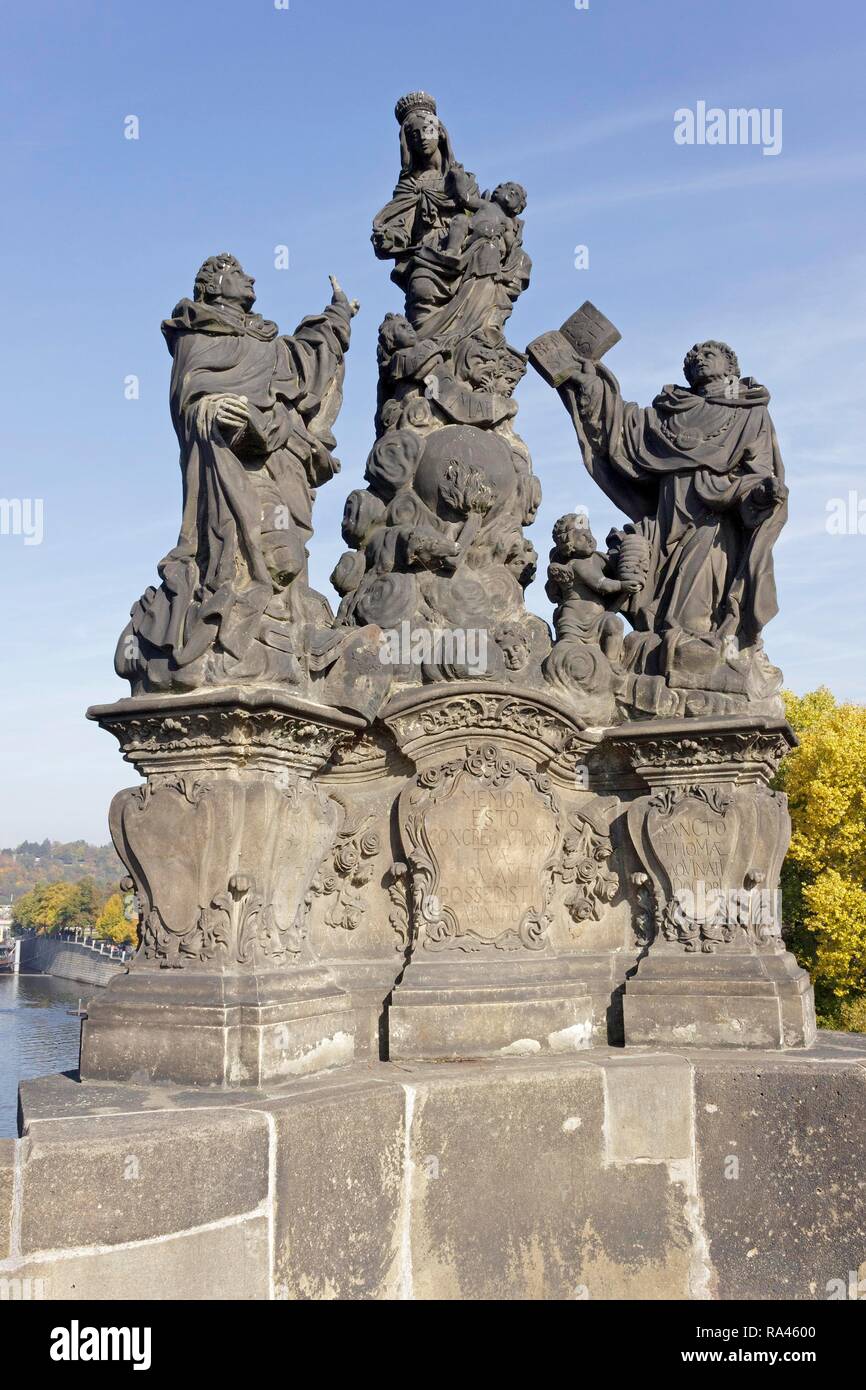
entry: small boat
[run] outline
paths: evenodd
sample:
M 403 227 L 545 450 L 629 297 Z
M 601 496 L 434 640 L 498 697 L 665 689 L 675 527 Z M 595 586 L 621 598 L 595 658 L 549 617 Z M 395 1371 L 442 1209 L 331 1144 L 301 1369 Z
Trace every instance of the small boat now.
M 5 974 L 17 973 L 19 968 L 19 942 L 6 940 L 0 944 L 0 973 Z

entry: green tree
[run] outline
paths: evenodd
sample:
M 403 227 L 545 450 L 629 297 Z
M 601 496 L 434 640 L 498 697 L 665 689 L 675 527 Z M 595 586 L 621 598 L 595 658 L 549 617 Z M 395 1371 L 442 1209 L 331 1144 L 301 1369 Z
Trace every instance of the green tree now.
M 13 904 L 13 921 L 20 926 L 34 928 L 42 935 L 60 930 L 92 929 L 103 907 L 104 897 L 93 881 L 86 879 L 76 883 L 56 882 L 40 884 Z
M 104 896 L 100 892 L 92 879 L 84 879 L 67 887 L 71 890 L 63 901 L 58 913 L 58 926 L 66 930 L 92 930 L 104 904 Z
M 41 883 L 19 899 L 13 906 L 13 921 L 23 927 L 35 928 L 40 934 L 50 933 L 58 929 L 60 922 L 60 914 L 67 904 L 76 885 L 61 883 Z

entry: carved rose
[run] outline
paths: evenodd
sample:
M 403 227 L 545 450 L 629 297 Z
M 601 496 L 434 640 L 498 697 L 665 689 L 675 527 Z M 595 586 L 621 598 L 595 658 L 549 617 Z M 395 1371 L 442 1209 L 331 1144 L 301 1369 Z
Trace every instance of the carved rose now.
M 361 852 L 364 857 L 371 857 L 379 853 L 381 845 L 380 837 L 377 831 L 370 830 L 365 832 L 360 839 L 360 848 Z
M 411 527 L 422 525 L 428 526 L 437 524 L 436 519 L 413 492 L 405 491 L 396 495 L 389 505 L 387 512 L 387 521 L 390 526 Z
M 397 628 L 402 620 L 409 618 L 415 601 L 416 587 L 414 576 L 410 574 L 390 573 L 376 576 L 359 597 L 356 613 L 363 622 L 376 624 L 385 629 Z
M 339 873 L 349 874 L 357 867 L 360 861 L 360 853 L 356 844 L 349 840 L 336 850 L 334 856 L 335 867 Z
M 340 558 L 331 575 L 331 582 L 338 593 L 342 596 L 354 592 L 365 573 L 365 556 L 363 552 L 357 551 L 347 551 Z
M 575 921 L 584 921 L 593 917 L 594 913 L 594 909 L 592 901 L 590 898 L 577 895 L 569 901 L 569 911 Z

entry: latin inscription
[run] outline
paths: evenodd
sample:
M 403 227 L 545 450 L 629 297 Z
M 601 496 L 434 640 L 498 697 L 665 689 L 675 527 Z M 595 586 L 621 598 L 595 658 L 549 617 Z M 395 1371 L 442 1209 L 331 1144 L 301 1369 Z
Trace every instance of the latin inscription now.
M 554 815 L 517 777 L 509 787 L 498 789 L 477 788 L 466 778 L 449 798 L 428 811 L 424 824 L 441 872 L 437 896 L 455 913 L 464 930 L 473 930 L 492 940 L 506 929 L 517 928 L 526 911 L 541 911 L 545 895 L 545 866 L 555 847 L 557 831 Z

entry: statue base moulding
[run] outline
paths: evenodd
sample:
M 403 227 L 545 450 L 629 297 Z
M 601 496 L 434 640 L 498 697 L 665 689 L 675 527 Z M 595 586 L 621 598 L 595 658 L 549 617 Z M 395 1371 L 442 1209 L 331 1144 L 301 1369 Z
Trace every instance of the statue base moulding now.
M 568 751 L 583 746 L 578 725 L 550 696 L 484 682 L 414 692 L 394 698 L 381 715 L 417 771 L 400 795 L 398 806 L 399 835 L 407 871 L 411 935 L 406 967 L 394 990 L 388 1014 L 390 1058 L 451 1059 L 570 1052 L 591 1046 L 592 1003 L 575 957 L 556 951 L 550 936 L 557 868 L 562 856 L 565 818 L 548 766 Z
M 294 699 L 279 690 L 230 688 L 182 696 L 141 697 L 91 709 L 88 716 L 117 737 L 126 760 L 147 780 L 116 795 L 110 811 L 113 842 L 132 879 L 139 900 L 141 944 L 131 973 L 117 977 L 89 1009 L 82 1033 L 81 1074 L 84 1080 L 143 1080 L 217 1086 L 258 1086 L 352 1061 L 356 1022 L 349 998 L 310 947 L 303 904 L 317 865 L 336 835 L 337 810 L 313 778 L 340 742 L 352 739 L 365 722 L 357 717 Z
M 783 1048 L 812 1046 L 816 1035 L 814 996 L 808 975 L 786 949 L 782 938 L 779 874 L 791 833 L 785 795 L 771 787 L 772 776 L 795 740 L 785 722 L 767 716 L 733 716 L 701 720 L 650 721 L 609 732 L 605 744 L 650 790 L 629 804 L 626 826 L 640 869 L 633 879 L 652 918 L 653 940 L 626 987 L 623 1004 L 626 1045 Z

